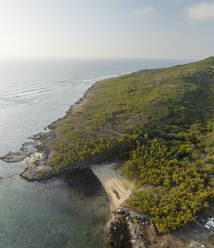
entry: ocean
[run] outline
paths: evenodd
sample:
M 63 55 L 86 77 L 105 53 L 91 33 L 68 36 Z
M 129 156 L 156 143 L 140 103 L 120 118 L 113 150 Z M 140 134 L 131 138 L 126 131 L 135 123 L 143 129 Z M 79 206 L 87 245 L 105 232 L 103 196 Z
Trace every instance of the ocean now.
M 105 231 L 109 216 L 108 200 L 97 178 L 88 170 L 80 171 L 41 182 L 28 182 L 20 178 L 19 174 L 24 168 L 23 162 L 15 163 L 5 163 L 0 160 L 0 248 L 96 248 L 104 247 Z M 162 60 L 128 59 L 41 59 L 0 59 L 0 157 L 10 151 L 18 151 L 22 144 L 26 142 L 32 135 L 48 131 L 44 130 L 50 123 L 63 116 L 68 109 L 73 104 L 97 81 L 107 78 L 143 69 L 160 68 L 184 63 L 188 61 Z

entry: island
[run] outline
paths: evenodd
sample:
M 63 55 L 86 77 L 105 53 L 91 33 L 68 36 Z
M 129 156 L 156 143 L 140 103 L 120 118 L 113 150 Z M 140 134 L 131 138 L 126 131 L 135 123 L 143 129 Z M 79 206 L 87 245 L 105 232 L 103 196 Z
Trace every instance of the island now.
M 108 164 L 116 166 L 115 170 L 120 170 L 122 177 L 132 185 L 130 190 L 120 203 L 119 209 L 114 209 L 115 214 L 111 226 L 111 239 L 114 238 L 114 232 L 118 227 L 128 234 L 123 236 L 126 240 L 127 247 L 141 242 L 142 247 L 185 247 L 182 241 L 175 242 L 164 238 L 170 233 L 185 227 L 189 223 L 193 222 L 198 215 L 211 215 L 211 208 L 214 198 L 214 56 L 201 61 L 162 69 L 144 70 L 133 73 L 99 81 L 88 90 L 82 99 L 70 108 L 65 117 L 58 120 L 49 126 L 50 132 L 36 139 L 36 151 L 26 158 L 26 168 L 20 176 L 28 180 L 41 180 L 66 172 L 91 166 L 96 173 Z M 114 246 L 112 242 L 108 247 L 126 247 L 124 246 Z M 120 200 L 120 195 L 115 191 L 115 196 Z M 139 235 L 133 240 L 134 233 Z M 150 233 L 156 233 L 149 239 Z M 123 239 L 114 242 L 123 242 Z M 170 245 L 174 242 L 175 246 Z

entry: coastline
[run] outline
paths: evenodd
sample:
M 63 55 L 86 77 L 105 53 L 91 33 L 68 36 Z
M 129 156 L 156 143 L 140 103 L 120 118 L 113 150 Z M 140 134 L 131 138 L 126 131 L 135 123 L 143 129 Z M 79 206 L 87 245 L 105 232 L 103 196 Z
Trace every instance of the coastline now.
M 30 137 L 29 136 L 30 141 L 25 142 L 20 149 L 20 151 L 16 152 L 9 151 L 6 155 L 0 156 L 0 160 L 1 160 L 7 163 L 14 163 L 24 161 L 25 169 L 19 174 L 22 178 L 28 181 L 39 181 L 53 177 L 61 174 L 67 171 L 74 171 L 75 169 L 88 167 L 88 164 L 78 165 L 71 168 L 66 168 L 58 172 L 52 169 L 53 168 L 46 165 L 47 163 L 53 155 L 50 150 L 51 141 L 55 138 L 57 134 L 57 130 L 66 118 L 71 118 L 76 111 L 80 109 L 82 105 L 86 103 L 89 95 L 93 90 L 99 81 L 97 81 L 90 87 L 87 90 L 79 100 L 70 106 L 63 116 L 54 121 L 45 128 L 46 132 L 41 132 Z
M 123 247 L 128 248 L 132 247 L 135 248 L 144 247 L 144 243 L 157 238 L 157 234 L 152 223 L 147 226 L 143 225 L 141 221 L 137 222 L 134 221 L 136 216 L 140 218 L 141 216 L 134 212 L 126 209 L 125 212 L 120 212 L 120 206 L 129 196 L 131 194 L 131 190 L 127 188 L 128 184 L 133 190 L 135 185 L 124 178 L 121 175 L 120 169 L 115 164 L 93 165 L 90 162 L 76 165 L 71 168 L 66 168 L 58 172 L 54 171 L 53 168 L 43 165 L 49 160 L 52 155 L 49 149 L 51 140 L 55 138 L 57 134 L 57 130 L 66 118 L 71 118 L 76 111 L 80 109 L 82 105 L 86 103 L 91 93 L 96 87 L 98 81 L 90 87 L 78 101 L 69 107 L 64 116 L 58 119 L 47 126 L 48 131 L 45 133 L 40 133 L 29 138 L 33 141 L 29 143 L 35 150 L 28 149 L 28 142 L 24 143 L 22 147 L 19 152 L 11 152 L 0 158 L 2 161 L 13 163 L 23 160 L 26 166 L 23 172 L 20 173 L 20 176 L 27 181 L 40 181 L 66 173 L 71 173 L 77 169 L 83 169 L 91 166 L 91 169 L 100 182 L 106 194 L 109 203 L 110 217 L 106 225 L 106 230 L 107 240 L 106 247 L 111 248 Z M 142 240 L 142 234 L 143 233 L 144 237 Z M 179 248 L 185 246 L 178 246 Z
M 0 157 L 1 160 L 8 163 L 14 163 L 24 161 L 25 167 L 24 171 L 20 173 L 20 176 L 27 181 L 40 181 L 66 173 L 71 173 L 77 169 L 82 169 L 89 168 L 98 179 L 106 194 L 109 203 L 110 217 L 106 227 L 107 241 L 106 246 L 110 248 L 117 247 L 116 244 L 125 248 L 133 247 L 137 248 L 139 244 L 143 244 L 140 235 L 138 235 L 138 223 L 134 223 L 126 218 L 126 215 L 120 213 L 120 209 L 123 209 L 122 205 L 126 199 L 130 196 L 135 187 L 133 183 L 121 176 L 121 171 L 118 164 L 106 164 L 92 165 L 89 160 L 87 163 L 75 165 L 71 168 L 66 168 L 58 172 L 54 171 L 47 163 L 52 155 L 50 149 L 50 142 L 56 137 L 58 129 L 67 118 L 72 118 L 76 111 L 80 110 L 82 105 L 86 103 L 91 93 L 96 87 L 96 85 L 101 81 L 97 81 L 92 85 L 76 103 L 72 104 L 66 112 L 64 116 L 54 121 L 46 127 L 47 133 L 38 133 L 29 138 L 32 141 L 24 143 L 19 152 L 9 152 L 4 156 Z M 118 240 L 118 236 L 126 237 Z M 129 214 L 129 209 L 125 212 Z M 137 215 L 133 211 L 132 215 Z M 135 72 L 130 75 L 138 73 L 139 72 Z
M 24 153 L 24 161 L 26 168 L 19 174 L 22 178 L 28 181 L 40 181 L 66 173 L 71 173 L 77 169 L 82 169 L 89 168 L 99 181 L 104 190 L 109 203 L 110 218 L 106 225 L 106 232 L 107 236 L 106 243 L 107 248 L 115 247 L 116 242 L 120 246 L 121 244 L 125 248 L 133 247 L 134 248 L 139 246 L 137 245 L 143 245 L 140 235 L 138 235 L 137 226 L 138 223 L 131 223 L 128 219 L 124 219 L 124 215 L 119 213 L 123 203 L 124 203 L 135 189 L 134 183 L 121 176 L 121 170 L 119 165 L 115 163 L 113 164 L 107 164 L 91 165 L 90 161 L 84 164 L 79 164 L 70 168 L 66 168 L 57 173 L 54 169 L 44 164 L 49 160 L 52 155 L 50 150 L 48 149 L 51 141 L 57 134 L 57 130 L 66 118 L 72 118 L 76 111 L 80 110 L 82 105 L 86 103 L 92 92 L 100 81 L 98 81 L 93 85 L 92 85 L 76 103 L 71 106 L 62 118 L 59 118 L 47 126 L 48 132 L 46 133 L 40 133 L 32 137 L 33 143 L 36 151 L 32 152 L 31 150 L 29 154 Z M 122 240 L 116 240 L 119 234 L 126 238 Z M 18 153 L 10 153 L 14 159 Z M 128 214 L 130 210 L 126 210 Z M 134 216 L 136 213 L 132 213 Z M 115 233 L 117 237 L 114 237 Z
M 171 234 L 162 236 L 158 236 L 158 234 L 153 223 L 146 224 L 137 220 L 135 217 L 139 218 L 143 217 L 130 210 L 125 209 L 125 211 L 120 212 L 121 204 L 128 198 L 131 193 L 130 189 L 132 187 L 126 179 L 122 178 L 116 165 L 115 164 L 91 165 L 91 169 L 100 181 L 105 191 L 109 201 L 111 211 L 110 226 L 109 234 L 114 236 L 115 240 L 120 235 L 127 235 L 132 242 L 133 247 L 139 247 L 141 244 L 144 248 L 144 243 L 149 242 L 161 244 L 168 243 L 174 248 L 187 247 L 186 245 L 177 243 L 175 234 Z M 88 89 L 80 99 L 76 103 L 71 106 L 62 118 L 59 118 L 48 126 L 48 133 L 41 133 L 32 137 L 36 151 L 37 152 L 29 152 L 27 155 L 26 149 L 23 158 L 25 158 L 26 169 L 19 175 L 23 178 L 29 181 L 34 181 L 43 180 L 67 172 L 71 172 L 77 169 L 89 167 L 93 162 L 89 161 L 75 165 L 71 168 L 65 168 L 59 171 L 56 171 L 52 168 L 48 166 L 46 162 L 50 160 L 52 155 L 50 149 L 50 142 L 58 135 L 57 131 L 66 119 L 67 118 L 72 118 L 76 111 L 81 110 L 81 107 L 86 103 L 90 96 L 90 94 L 96 87 L 98 81 Z M 20 153 L 15 153 L 9 152 L 8 154 L 0 158 L 6 162 L 12 162 L 20 161 Z M 159 248 L 163 246 L 148 246 L 154 248 Z M 142 233 L 145 239 L 142 241 Z M 117 246 L 109 246 L 113 248 Z

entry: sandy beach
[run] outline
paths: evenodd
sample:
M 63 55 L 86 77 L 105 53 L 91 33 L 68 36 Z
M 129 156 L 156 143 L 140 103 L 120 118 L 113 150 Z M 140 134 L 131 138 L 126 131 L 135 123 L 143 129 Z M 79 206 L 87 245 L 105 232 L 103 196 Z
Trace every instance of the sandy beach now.
M 120 168 L 118 168 L 117 164 L 104 164 L 102 165 L 93 165 L 90 167 L 91 169 L 100 181 L 104 188 L 106 192 L 109 199 L 111 212 L 112 211 L 114 211 L 118 209 L 125 200 L 129 197 L 131 193 L 134 189 L 134 184 L 123 177 L 121 176 L 121 172 Z

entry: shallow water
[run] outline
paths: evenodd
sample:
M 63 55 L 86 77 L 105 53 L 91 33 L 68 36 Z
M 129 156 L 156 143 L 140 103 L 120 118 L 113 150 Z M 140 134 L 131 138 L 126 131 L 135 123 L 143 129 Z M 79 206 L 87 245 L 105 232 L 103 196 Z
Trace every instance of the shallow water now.
M 79 247 L 103 247 L 103 233 L 108 217 L 108 207 L 105 195 L 99 183 L 94 175 L 89 171 L 81 171 L 74 174 L 52 179 L 48 181 L 40 183 L 39 182 L 29 183 L 16 176 L 11 180 L 4 179 L 0 184 L 0 247 L 11 247 L 34 248 Z
M 90 171 L 86 170 L 62 177 L 54 178 L 45 182 L 27 182 L 20 178 L 19 174 L 24 168 L 23 163 L 7 164 L 0 161 L 0 184 L 0 248 L 81 248 L 104 247 L 104 231 L 108 218 L 109 210 L 105 194 L 101 186 L 94 175 Z M 168 66 L 182 63 L 177 61 L 127 60 L 50 60 L 46 59 L 40 60 L 20 60 L 0 60 L 0 157 L 10 150 L 17 151 L 27 138 L 42 131 L 49 124 L 58 118 L 63 116 L 71 104 L 75 103 L 84 93 L 87 89 L 100 79 L 142 69 Z

